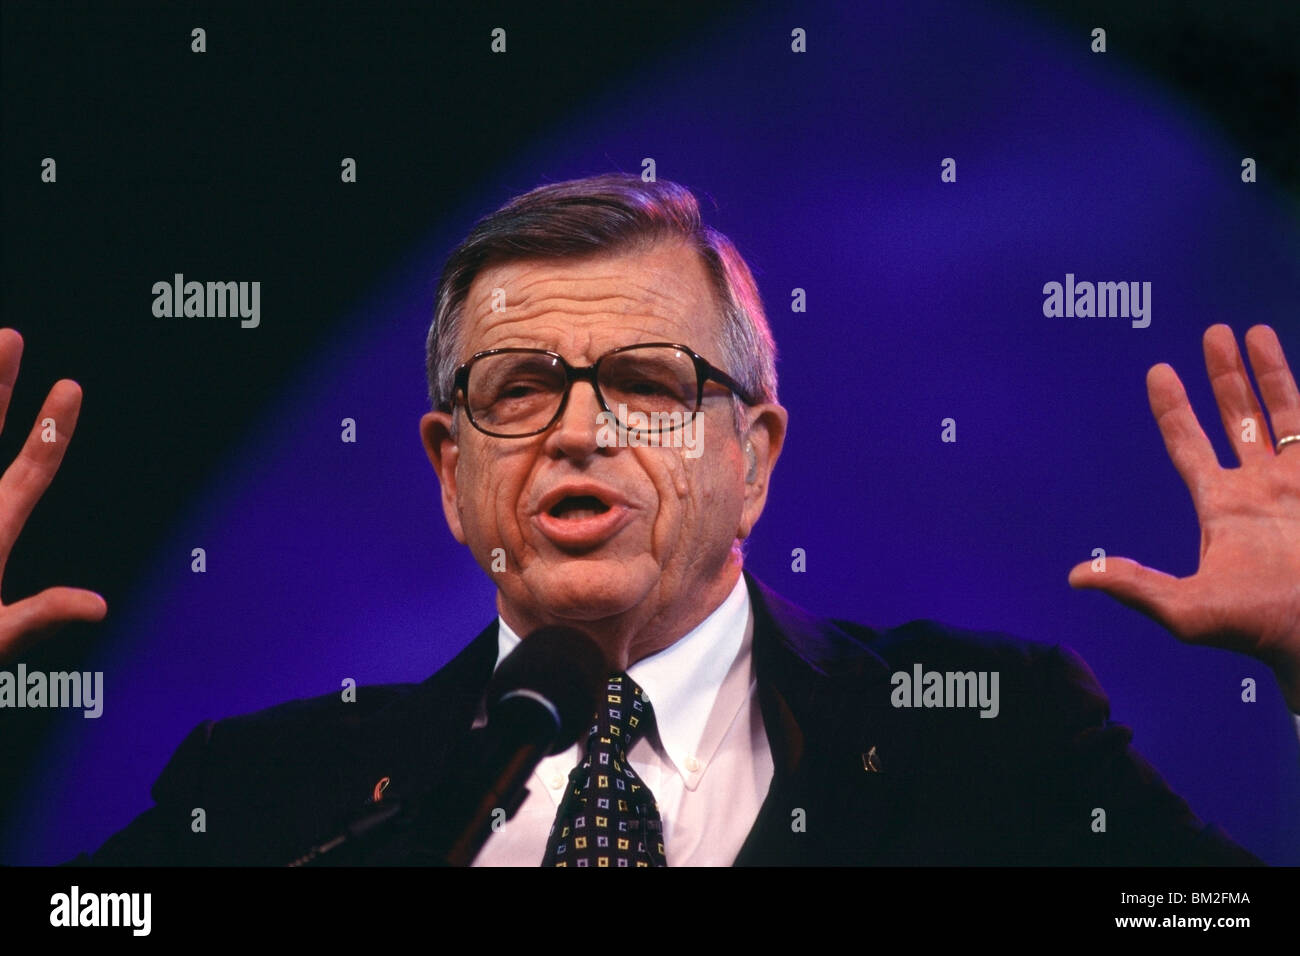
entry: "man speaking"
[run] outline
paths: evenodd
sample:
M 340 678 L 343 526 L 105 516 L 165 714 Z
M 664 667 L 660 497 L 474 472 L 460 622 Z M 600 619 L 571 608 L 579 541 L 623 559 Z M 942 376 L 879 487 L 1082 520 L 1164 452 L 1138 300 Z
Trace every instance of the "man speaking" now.
M 786 602 L 743 571 L 743 544 L 763 512 L 789 418 L 778 401 L 774 345 L 751 273 L 728 239 L 702 224 L 695 199 L 684 187 L 620 174 L 540 186 L 481 220 L 452 254 L 441 276 L 426 351 L 432 409 L 419 423 L 450 529 L 497 586 L 497 619 L 439 672 L 419 686 L 362 688 L 354 704 L 321 697 L 195 728 L 153 788 L 154 805 L 84 862 L 111 864 L 283 865 L 399 800 L 435 806 L 474 765 L 492 720 L 487 689 L 498 666 L 531 636 L 559 626 L 589 635 L 604 661 L 593 713 L 572 746 L 527 762 L 517 794 L 494 814 L 475 865 L 626 866 L 769 864 L 1225 864 L 1258 862 L 1215 827 L 1204 825 L 1130 746 L 1087 666 L 1071 650 L 919 621 L 886 631 L 817 617 Z M 1207 370 L 1242 467 L 1221 470 L 1172 369 L 1160 364 L 1147 375 L 1151 406 L 1171 457 L 1192 493 L 1203 531 L 1200 570 L 1183 580 L 1113 557 L 1101 573 L 1085 562 L 1069 572 L 1071 586 L 1099 588 L 1156 619 L 1182 640 L 1240 650 L 1270 664 L 1292 711 L 1300 712 L 1300 456 L 1300 398 L 1275 334 L 1260 325 L 1245 337 L 1276 442 L 1236 442 L 1242 417 L 1265 421 L 1229 328 L 1215 325 L 1205 333 Z M 61 423 L 58 444 L 30 449 L 1 484 L 8 545 L 56 469 L 76 417 L 80 391 L 61 381 L 43 408 Z M 0 649 L 45 623 L 103 617 L 101 598 L 57 588 L 8 608 Z M 424 863 L 418 827 L 358 842 L 354 862 Z M 18 368 L 16 336 L 3 336 L 8 384 Z M 192 832 L 191 812 L 205 809 L 207 833 Z

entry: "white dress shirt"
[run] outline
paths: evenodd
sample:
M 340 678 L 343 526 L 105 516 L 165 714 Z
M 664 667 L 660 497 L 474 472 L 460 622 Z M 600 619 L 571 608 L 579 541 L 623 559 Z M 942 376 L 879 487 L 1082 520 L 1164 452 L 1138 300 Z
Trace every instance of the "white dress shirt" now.
M 734 862 L 753 825 L 773 777 L 774 764 L 761 713 L 752 659 L 753 616 L 743 574 L 726 599 L 698 626 L 669 647 L 628 667 L 628 675 L 641 687 L 652 705 L 658 733 L 637 740 L 628 756 L 629 763 L 656 798 L 662 820 L 666 860 L 669 866 L 729 866 Z M 515 816 L 490 835 L 474 866 L 538 866 L 542 861 L 550 832 L 571 771 L 582 761 L 586 736 L 561 754 L 543 759 L 528 782 L 528 794 Z M 497 666 L 522 640 L 499 617 Z M 476 727 L 486 723 L 481 711 Z

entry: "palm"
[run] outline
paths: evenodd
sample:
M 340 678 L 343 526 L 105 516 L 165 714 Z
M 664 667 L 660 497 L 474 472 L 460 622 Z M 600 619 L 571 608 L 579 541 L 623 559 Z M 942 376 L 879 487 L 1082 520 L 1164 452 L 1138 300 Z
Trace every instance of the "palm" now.
M 15 542 L 37 502 L 55 476 L 66 450 L 78 417 L 81 400 L 80 386 L 69 380 L 61 380 L 52 387 L 19 455 L 0 478 L 0 580 Z M 13 660 L 32 639 L 70 621 L 99 621 L 108 611 L 103 598 L 91 591 L 65 587 L 54 587 L 9 605 L 0 605 L 0 664 Z M 0 429 L 4 423 L 19 368 L 23 344 L 17 332 L 7 329 L 0 330 Z M 45 441 L 50 429 L 45 423 L 52 418 L 55 441 Z
M 1251 652 L 1280 648 L 1296 638 L 1300 609 L 1300 512 L 1294 499 L 1287 508 L 1281 501 L 1250 500 L 1259 494 L 1261 483 L 1240 488 L 1238 502 L 1212 506 L 1199 514 L 1202 528 L 1202 553 L 1197 573 L 1187 580 L 1187 607 L 1178 609 L 1176 633 L 1189 640 Z M 1246 482 L 1225 481 L 1229 497 L 1237 493 L 1232 486 Z
M 1252 327 L 1246 337 L 1251 364 L 1270 416 L 1267 423 L 1251 386 L 1230 328 L 1216 324 L 1204 334 L 1206 362 L 1222 420 L 1241 467 L 1222 469 L 1173 369 L 1161 364 L 1149 370 L 1147 382 L 1151 407 L 1173 463 L 1189 488 L 1201 527 L 1201 560 L 1195 575 L 1179 579 L 1123 558 L 1107 560 L 1105 572 L 1093 572 L 1091 562 L 1075 566 L 1069 577 L 1071 586 L 1099 589 L 1151 616 L 1184 641 L 1227 648 L 1255 656 L 1274 666 L 1292 707 L 1300 710 L 1300 446 L 1274 450 L 1274 441 L 1300 432 L 1300 395 L 1276 336 L 1267 326 Z M 1254 442 L 1249 440 L 1247 418 L 1255 424 Z

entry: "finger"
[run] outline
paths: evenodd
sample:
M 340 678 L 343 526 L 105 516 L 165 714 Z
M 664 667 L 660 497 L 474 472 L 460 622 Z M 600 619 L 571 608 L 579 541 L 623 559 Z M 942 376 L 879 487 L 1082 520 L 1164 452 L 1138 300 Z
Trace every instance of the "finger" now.
M 65 454 L 79 414 L 82 394 L 78 384 L 70 380 L 61 380 L 52 387 L 38 415 L 35 424 L 18 456 L 0 478 L 0 578 L 14 542 L 39 499 L 51 482 Z M 46 437 L 53 437 L 54 441 L 45 441 Z
M 4 608 L 0 621 L 0 664 L 12 660 L 17 653 L 65 624 L 78 621 L 94 623 L 103 619 L 107 613 L 107 604 L 103 597 L 92 591 L 67 587 L 53 587 Z
M 1248 462 L 1272 457 L 1273 446 L 1262 410 L 1249 380 L 1232 329 L 1224 324 L 1217 324 L 1206 330 L 1203 345 L 1207 370 L 1219 409 L 1222 422 L 1239 462 L 1244 465 Z
M 1172 462 L 1192 494 L 1193 501 L 1199 505 L 1202 490 L 1220 470 L 1216 455 L 1187 400 L 1185 389 L 1171 366 L 1161 363 L 1151 368 L 1147 375 L 1148 396 L 1152 412 Z
M 1274 329 L 1264 325 L 1257 325 L 1248 331 L 1245 338 L 1252 369 L 1267 408 L 1275 441 L 1289 435 L 1300 435 L 1300 392 Z M 1287 445 L 1287 454 L 1300 457 L 1300 450 Z
M 2 430 L 18 374 L 23 347 L 22 337 L 15 329 L 0 329 L 0 430 Z
M 1071 569 L 1068 580 L 1071 587 L 1078 589 L 1091 589 L 1103 591 L 1122 603 L 1141 612 L 1177 634 L 1171 611 L 1176 605 L 1177 593 L 1182 584 L 1178 578 L 1145 566 L 1126 558 L 1106 557 L 1103 563 L 1105 570 L 1095 570 L 1095 561 L 1082 562 Z

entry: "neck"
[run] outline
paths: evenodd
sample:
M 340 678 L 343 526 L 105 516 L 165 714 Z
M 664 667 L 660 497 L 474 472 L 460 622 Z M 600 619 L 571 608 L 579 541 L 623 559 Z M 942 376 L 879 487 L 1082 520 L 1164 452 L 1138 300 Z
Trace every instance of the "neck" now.
M 545 624 L 559 624 L 575 627 L 592 637 L 605 652 L 608 664 L 612 671 L 625 671 L 635 663 L 671 646 L 706 620 L 727 598 L 742 573 L 742 560 L 734 551 L 722 569 L 706 583 L 678 588 L 674 597 L 657 600 L 655 592 L 625 612 L 595 620 L 566 620 L 508 607 L 498 591 L 498 610 L 505 622 L 522 638 Z

